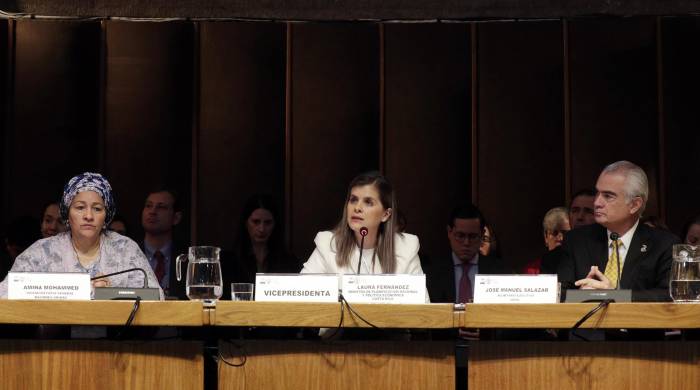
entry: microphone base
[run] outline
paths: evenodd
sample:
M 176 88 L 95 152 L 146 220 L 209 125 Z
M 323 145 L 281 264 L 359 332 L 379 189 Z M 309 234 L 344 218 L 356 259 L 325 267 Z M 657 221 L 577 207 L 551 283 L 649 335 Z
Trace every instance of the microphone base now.
M 600 302 L 606 300 L 611 300 L 615 302 L 632 302 L 632 290 L 628 289 L 590 290 L 570 289 L 566 291 L 565 303 Z
M 156 301 L 160 301 L 160 296 L 159 289 L 155 288 L 134 288 L 112 287 L 96 287 L 95 289 L 94 300 L 134 300 L 139 296 L 141 300 Z

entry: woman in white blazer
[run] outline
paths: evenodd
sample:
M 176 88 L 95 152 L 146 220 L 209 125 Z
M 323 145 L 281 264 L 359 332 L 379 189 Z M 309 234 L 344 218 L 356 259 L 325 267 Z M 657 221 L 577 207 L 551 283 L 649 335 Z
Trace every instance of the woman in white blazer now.
M 342 218 L 333 230 L 319 232 L 315 239 L 316 248 L 304 265 L 301 273 L 330 273 L 353 274 L 358 272 L 362 274 L 423 274 L 418 256 L 419 240 L 415 235 L 397 232 L 394 215 L 395 201 L 392 187 L 386 178 L 377 172 L 369 172 L 355 177 L 350 183 L 346 197 Z M 361 244 L 363 245 L 361 263 L 360 258 Z M 366 233 L 363 243 L 362 232 Z

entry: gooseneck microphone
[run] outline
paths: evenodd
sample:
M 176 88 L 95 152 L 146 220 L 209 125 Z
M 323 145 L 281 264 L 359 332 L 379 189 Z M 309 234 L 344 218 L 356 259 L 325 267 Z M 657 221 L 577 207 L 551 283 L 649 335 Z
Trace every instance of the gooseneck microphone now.
M 368 228 L 366 227 L 361 227 L 359 233 L 360 231 L 361 238 L 360 247 L 360 251 L 358 263 L 357 274 L 360 274 L 361 265 L 361 261 L 364 248 L 364 240 L 368 233 Z
M 613 246 L 615 251 L 615 255 L 617 259 L 617 278 L 616 289 L 620 290 L 620 285 L 621 271 L 620 264 L 621 260 L 619 254 L 619 247 L 617 243 L 616 242 L 620 237 L 619 233 L 611 232 L 610 237 L 610 239 L 614 242 Z
M 135 271 L 139 271 L 143 273 L 144 279 L 144 283 L 143 288 L 148 288 L 148 280 L 147 275 L 144 269 L 140 268 L 132 268 L 124 270 L 104 275 L 100 275 L 92 278 L 90 280 L 92 281 L 101 279 L 125 273 L 127 273 Z

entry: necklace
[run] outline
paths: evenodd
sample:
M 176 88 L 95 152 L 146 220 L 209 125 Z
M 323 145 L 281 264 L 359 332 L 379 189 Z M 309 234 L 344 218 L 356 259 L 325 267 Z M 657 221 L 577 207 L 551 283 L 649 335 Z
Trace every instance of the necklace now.
M 97 251 L 97 255 L 93 261 L 89 263 L 87 267 L 80 261 L 80 256 L 77 249 L 75 244 L 71 236 L 71 245 L 75 255 L 76 255 L 76 259 L 78 263 L 81 267 L 87 271 L 89 271 L 92 267 L 93 269 L 96 264 L 98 264 L 101 258 L 101 239 L 99 242 Z M 84 258 L 87 256 L 83 256 Z

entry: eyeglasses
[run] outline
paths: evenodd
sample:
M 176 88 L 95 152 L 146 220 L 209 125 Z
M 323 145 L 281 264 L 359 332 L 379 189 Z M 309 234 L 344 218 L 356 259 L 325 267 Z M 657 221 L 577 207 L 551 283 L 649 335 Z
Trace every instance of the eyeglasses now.
M 469 240 L 469 242 L 481 241 L 482 237 L 482 235 L 475 233 L 471 233 L 467 234 L 460 232 L 455 232 L 453 235 L 455 240 L 461 243 L 461 242 L 465 242 L 465 240 Z
M 563 235 L 568 231 L 566 230 L 548 230 L 545 232 L 549 235 L 556 237 L 560 235 L 564 236 Z

